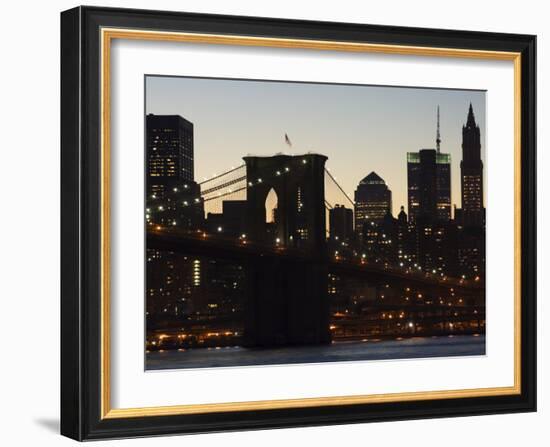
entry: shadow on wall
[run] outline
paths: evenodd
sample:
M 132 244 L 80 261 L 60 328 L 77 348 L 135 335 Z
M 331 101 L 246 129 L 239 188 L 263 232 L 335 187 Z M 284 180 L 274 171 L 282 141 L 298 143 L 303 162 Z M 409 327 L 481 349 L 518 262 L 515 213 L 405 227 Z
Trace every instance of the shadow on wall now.
M 34 420 L 35 423 L 40 426 L 51 432 L 58 433 L 60 432 L 60 423 L 59 419 L 38 418 Z

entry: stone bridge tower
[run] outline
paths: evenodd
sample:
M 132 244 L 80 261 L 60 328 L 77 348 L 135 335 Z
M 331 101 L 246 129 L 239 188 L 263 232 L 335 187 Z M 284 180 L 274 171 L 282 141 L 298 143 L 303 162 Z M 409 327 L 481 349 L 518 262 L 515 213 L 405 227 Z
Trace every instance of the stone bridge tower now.
M 267 346 L 326 343 L 330 341 L 327 274 L 326 222 L 324 180 L 326 156 L 315 154 L 307 154 L 298 156 L 282 155 L 267 157 L 244 156 L 248 183 L 246 213 L 247 237 L 250 241 L 280 251 L 280 256 L 265 256 L 249 267 L 245 330 L 245 344 L 251 346 Z M 272 224 L 266 223 L 266 200 L 272 189 L 278 197 Z

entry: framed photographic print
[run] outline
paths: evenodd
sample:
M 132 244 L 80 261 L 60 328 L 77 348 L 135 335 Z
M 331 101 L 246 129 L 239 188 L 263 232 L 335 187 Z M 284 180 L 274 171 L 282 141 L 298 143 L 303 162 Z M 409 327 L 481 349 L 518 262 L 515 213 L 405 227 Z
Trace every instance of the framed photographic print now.
M 535 36 L 88 7 L 78 7 L 61 14 L 62 334 L 61 433 L 78 440 L 530 411 L 536 410 Z

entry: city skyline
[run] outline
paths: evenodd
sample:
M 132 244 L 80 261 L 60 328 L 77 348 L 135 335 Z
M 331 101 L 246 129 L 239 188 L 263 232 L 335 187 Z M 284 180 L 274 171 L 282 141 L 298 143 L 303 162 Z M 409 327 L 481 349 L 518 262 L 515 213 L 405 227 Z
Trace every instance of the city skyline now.
M 466 123 L 470 102 L 481 131 L 481 159 L 485 162 L 485 91 L 448 90 L 417 88 L 302 83 L 146 76 L 146 113 L 179 115 L 195 124 L 195 180 L 200 182 L 242 163 L 242 156 L 250 154 L 264 156 L 280 153 L 306 153 L 310 151 L 328 156 L 327 166 L 351 198 L 361 179 L 373 171 L 384 179 L 393 196 L 392 214 L 396 216 L 402 205 L 408 213 L 407 186 L 407 152 L 416 152 L 421 149 L 436 148 L 437 106 L 441 109 L 441 152 L 451 154 L 451 205 L 461 206 L 460 163 L 462 156 L 462 126 Z M 292 147 L 285 143 L 285 133 L 289 137 Z
M 352 347 L 345 358 L 372 359 L 372 350 L 362 343 L 420 337 L 438 345 L 450 335 L 463 337 L 471 354 L 484 354 L 485 312 L 485 205 L 483 196 L 482 123 L 473 112 L 483 93 L 377 87 L 184 79 L 185 89 L 176 77 L 177 85 L 161 84 L 172 93 L 164 98 L 157 88 L 147 91 L 157 105 L 146 108 L 146 189 L 145 198 L 146 264 L 146 368 L 189 367 L 188 359 L 198 366 L 288 363 L 309 359 L 329 361 L 335 350 Z M 203 357 L 200 350 L 239 349 L 226 356 Z M 445 128 L 457 127 L 459 141 L 445 146 Z M 452 110 L 454 126 L 445 126 L 439 110 Z M 318 142 L 310 151 L 297 150 L 301 138 Z M 289 357 L 285 347 L 303 346 L 303 353 Z M 434 128 L 432 144 L 423 144 L 429 127 Z M 257 349 L 276 350 L 275 357 L 259 355 Z M 438 355 L 454 355 L 456 346 L 448 346 Z M 433 349 L 422 349 L 411 355 L 434 355 Z M 427 109 L 433 105 L 436 123 Z M 451 216 L 451 204 L 461 205 Z

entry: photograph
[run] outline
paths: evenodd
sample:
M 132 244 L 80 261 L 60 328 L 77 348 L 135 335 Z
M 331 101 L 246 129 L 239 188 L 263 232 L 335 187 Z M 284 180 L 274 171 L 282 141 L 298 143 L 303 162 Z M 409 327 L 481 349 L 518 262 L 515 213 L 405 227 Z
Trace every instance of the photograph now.
M 485 355 L 486 189 L 486 90 L 478 90 L 266 80 L 144 75 L 145 180 L 143 222 L 145 246 L 145 370 L 157 370 L 410 359 Z

